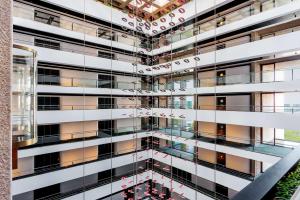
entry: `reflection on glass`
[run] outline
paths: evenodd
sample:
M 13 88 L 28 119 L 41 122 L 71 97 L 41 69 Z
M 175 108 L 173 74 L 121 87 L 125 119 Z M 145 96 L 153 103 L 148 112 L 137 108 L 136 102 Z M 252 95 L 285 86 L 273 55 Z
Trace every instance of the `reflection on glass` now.
M 20 146 L 24 146 L 32 144 L 36 142 L 35 120 L 34 116 L 35 110 L 35 97 L 34 93 L 35 89 L 35 78 L 36 60 L 35 58 L 36 54 L 34 51 L 27 48 L 23 46 L 14 45 L 13 52 L 13 71 L 12 80 L 13 84 L 12 91 L 12 118 L 13 140 Z

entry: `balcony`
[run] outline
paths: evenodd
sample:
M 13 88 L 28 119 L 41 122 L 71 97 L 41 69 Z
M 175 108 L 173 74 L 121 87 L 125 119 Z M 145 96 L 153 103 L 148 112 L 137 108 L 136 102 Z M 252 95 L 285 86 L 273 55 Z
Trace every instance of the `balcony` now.
M 20 3 L 15 3 L 13 8 L 14 10 L 14 24 L 20 26 L 24 26 L 25 23 L 27 28 L 29 27 L 34 29 L 38 29 L 42 31 L 52 32 L 56 34 L 58 33 L 62 34 L 63 33 L 67 36 L 71 37 L 75 37 L 77 39 L 83 39 L 84 37 L 91 42 L 95 41 L 100 44 L 105 44 L 110 47 L 111 43 L 115 47 L 121 48 L 125 50 L 135 47 L 145 51 L 144 49 L 149 48 L 140 41 L 147 38 L 138 37 L 131 34 L 124 30 L 115 30 L 111 31 L 110 27 L 103 26 L 91 21 L 81 20 L 65 15 L 53 13 L 48 15 L 49 12 L 50 11 L 42 8 L 30 7 Z
M 14 175 L 19 177 L 14 178 L 12 185 L 13 196 L 22 193 L 51 185 L 64 182 L 103 171 L 114 168 L 126 165 L 135 162 L 149 159 L 149 154 L 148 150 L 132 150 L 131 148 L 131 152 L 125 151 L 127 153 L 122 153 L 122 151 L 114 153 L 99 155 L 98 157 L 90 158 L 84 158 L 84 160 L 76 160 L 61 164 L 65 164 L 65 166 L 55 164 L 35 169 L 28 171 L 19 172 Z M 90 161 L 85 161 L 88 159 Z
M 93 140 L 100 139 L 104 139 L 103 141 L 108 143 L 112 140 L 106 141 L 107 138 L 112 138 L 113 143 L 114 142 L 120 141 L 123 139 L 128 138 L 126 139 L 132 138 L 136 133 L 137 137 L 137 138 L 142 137 L 147 137 L 145 136 L 151 133 L 147 133 L 152 130 L 150 128 L 142 127 L 134 127 L 130 126 L 132 127 L 126 127 L 106 129 L 96 130 L 83 131 L 77 132 L 60 133 L 48 135 L 38 136 L 38 140 L 36 144 L 32 145 L 31 148 L 37 147 L 41 147 L 49 145 L 53 145 L 69 143 L 80 142 L 85 142 L 84 146 L 86 147 L 90 146 L 88 143 Z M 129 136 L 127 137 L 121 137 L 122 136 Z M 20 148 L 23 149 L 29 149 L 27 148 Z M 117 139 L 120 137 L 121 139 Z
M 289 41 L 297 41 L 299 33 L 298 28 L 293 32 L 293 28 L 290 32 L 283 34 L 282 33 L 273 37 L 268 38 L 264 38 L 260 40 L 253 41 L 245 43 L 237 43 L 237 45 L 222 49 L 218 50 L 212 49 L 213 51 L 193 56 L 189 56 L 183 59 L 174 60 L 170 62 L 153 66 L 156 70 L 157 67 L 159 69 L 155 71 L 154 75 L 164 74 L 186 70 L 189 70 L 198 67 L 199 69 L 203 67 L 211 66 L 233 62 L 258 58 L 265 57 L 287 52 L 294 52 L 299 50 L 299 46 L 289 43 Z M 172 66 L 172 71 L 171 68 L 167 66 Z
M 222 149 L 221 146 L 236 148 L 242 150 L 264 154 L 279 157 L 284 157 L 293 150 L 294 146 L 283 146 L 279 144 L 274 144 L 262 143 L 262 141 L 253 139 L 248 140 L 244 138 L 231 137 L 209 133 L 198 132 L 190 130 L 182 129 L 165 128 L 161 128 L 156 132 L 155 136 L 160 137 L 159 135 L 162 134 L 169 136 L 176 139 L 180 139 L 186 142 L 192 140 L 206 143 L 215 144 L 214 150 Z M 203 147 L 200 143 L 192 142 L 188 142 L 188 144 L 192 144 L 196 146 Z M 162 139 L 172 140 L 168 137 Z M 234 150 L 232 148 L 232 153 Z
M 216 16 L 211 16 L 211 18 L 200 21 L 195 26 L 191 28 L 187 27 L 183 27 L 178 30 L 167 35 L 163 38 L 155 38 L 153 42 L 153 53 L 154 55 L 163 53 L 171 50 L 171 45 L 173 50 L 193 43 L 196 41 L 199 42 L 212 38 L 217 35 L 217 36 L 228 33 L 231 31 L 252 26 L 252 25 L 257 24 L 287 15 L 297 11 L 300 8 L 291 0 L 277 1 L 268 0 L 263 3 L 257 2 L 251 4 L 253 5 L 245 4 L 241 4 L 240 6 L 228 10 L 223 13 L 220 13 Z
M 292 199 L 298 199 L 299 195 L 296 191 L 299 179 L 289 179 L 290 183 L 288 184 L 284 182 L 289 178 L 290 174 L 296 170 L 300 170 L 298 164 L 300 159 L 299 154 L 300 156 L 300 147 L 298 147 L 276 164 L 259 177 L 252 183 L 250 184 L 234 197 L 233 200 L 250 200 L 270 199 L 279 198 L 290 199 L 294 192 L 295 193 Z M 279 190 L 284 189 L 284 192 Z M 280 181 L 281 187 L 279 185 L 278 185 Z M 283 196 L 281 192 L 285 193 Z

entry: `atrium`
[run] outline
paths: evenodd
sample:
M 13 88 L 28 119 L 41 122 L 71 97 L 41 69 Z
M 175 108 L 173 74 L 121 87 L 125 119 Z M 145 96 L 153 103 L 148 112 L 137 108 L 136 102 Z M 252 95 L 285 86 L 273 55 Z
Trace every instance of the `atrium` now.
M 283 199 L 300 200 L 300 10 L 300 0 L 38 0 L 2 0 L 0 7 L 0 98 L 1 119 L 0 134 L 0 199 L 25 200 L 188 200 L 264 200 Z

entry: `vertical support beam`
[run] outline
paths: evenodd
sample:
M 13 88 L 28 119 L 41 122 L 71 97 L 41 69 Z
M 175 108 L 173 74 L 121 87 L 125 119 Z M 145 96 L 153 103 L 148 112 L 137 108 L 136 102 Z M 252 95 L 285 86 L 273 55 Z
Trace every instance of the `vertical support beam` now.
M 0 126 L 0 199 L 11 199 L 10 194 L 11 172 L 11 136 L 10 113 L 10 108 L 11 94 L 10 83 L 12 59 L 12 18 L 11 14 L 12 6 L 12 0 L 1 0 L 0 7 L 0 64 L 1 62 L 0 69 Z

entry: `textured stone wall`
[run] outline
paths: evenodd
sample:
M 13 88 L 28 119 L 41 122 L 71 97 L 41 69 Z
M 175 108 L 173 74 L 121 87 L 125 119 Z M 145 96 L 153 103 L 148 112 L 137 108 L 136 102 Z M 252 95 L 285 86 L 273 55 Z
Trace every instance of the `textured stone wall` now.
M 10 97 L 11 99 L 10 90 L 10 77 L 12 58 L 11 60 L 12 38 L 12 23 L 11 16 L 12 0 L 0 0 L 0 200 L 6 200 L 10 199 L 11 165 L 11 147 L 10 112 Z

